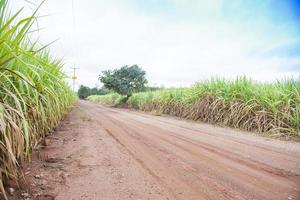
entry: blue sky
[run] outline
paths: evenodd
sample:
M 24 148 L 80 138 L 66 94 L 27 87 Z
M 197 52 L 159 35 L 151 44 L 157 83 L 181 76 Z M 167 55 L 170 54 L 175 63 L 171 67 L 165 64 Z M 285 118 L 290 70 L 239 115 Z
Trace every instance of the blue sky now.
M 262 0 L 224 1 L 213 1 L 210 3 L 202 3 L 206 1 L 199 1 L 201 3 L 194 3 L 198 1 L 186 1 L 185 3 L 174 3 L 174 1 L 166 0 L 157 0 L 143 1 L 133 0 L 132 4 L 139 14 L 146 15 L 161 15 L 162 18 L 166 18 L 171 21 L 194 23 L 196 27 L 211 21 L 217 24 L 227 24 L 233 31 L 237 31 L 242 34 L 249 35 L 254 34 L 258 40 L 267 40 L 276 43 L 280 41 L 287 41 L 282 44 L 271 49 L 266 52 L 262 51 L 263 56 L 300 56 L 300 1 L 298 0 L 268 0 L 260 1 Z M 235 24 L 231 28 L 229 24 Z M 242 31 L 238 29 L 244 29 Z
M 239 75 L 246 75 L 260 81 L 270 81 L 291 76 L 300 77 L 300 1 L 292 0 L 202 0 L 149 0 L 145 1 L 135 0 L 94 0 L 84 1 L 74 0 L 74 10 L 72 10 L 72 0 L 48 0 L 41 9 L 40 14 L 50 14 L 49 18 L 41 18 L 39 26 L 43 28 L 40 33 L 43 44 L 58 38 L 60 39 L 52 46 L 52 50 L 56 56 L 65 58 L 65 68 L 68 73 L 70 66 L 75 65 L 81 68 L 78 72 L 78 84 L 98 85 L 97 76 L 102 70 L 118 67 L 127 64 L 138 64 L 146 70 L 149 81 L 153 85 L 180 86 L 189 85 L 197 81 L 215 76 L 233 78 Z M 29 4 L 23 0 L 18 0 L 11 2 L 13 10 Z M 73 23 L 73 15 L 75 19 L 75 27 Z

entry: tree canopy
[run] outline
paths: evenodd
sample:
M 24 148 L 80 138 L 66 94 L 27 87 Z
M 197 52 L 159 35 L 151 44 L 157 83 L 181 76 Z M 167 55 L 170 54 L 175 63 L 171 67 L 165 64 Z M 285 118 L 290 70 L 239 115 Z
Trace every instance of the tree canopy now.
M 92 88 L 86 87 L 88 86 L 81 85 L 78 91 L 78 95 L 80 99 L 84 99 L 91 95 L 104 95 L 109 93 L 110 92 L 108 88 L 103 87 L 99 89 L 96 87 Z
M 126 95 L 128 99 L 132 94 L 134 92 L 136 92 L 142 90 L 147 82 L 147 79 L 145 78 L 146 72 L 141 69 L 138 65 L 134 65 L 130 66 L 126 65 L 118 69 L 112 70 L 107 70 L 102 72 L 99 76 L 99 80 L 103 83 L 105 87 L 114 91 L 122 95 Z

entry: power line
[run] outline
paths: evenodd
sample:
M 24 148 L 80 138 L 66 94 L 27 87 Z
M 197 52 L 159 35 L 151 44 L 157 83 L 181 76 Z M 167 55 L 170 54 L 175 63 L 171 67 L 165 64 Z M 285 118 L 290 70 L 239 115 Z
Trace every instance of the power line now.
M 76 53 L 75 51 L 77 50 L 76 43 L 77 42 L 75 36 L 76 38 L 76 26 L 75 9 L 75 5 L 74 0 L 72 0 L 72 23 L 73 21 L 72 26 L 73 24 L 72 29 L 73 29 L 72 34 L 72 38 L 74 46 L 73 51 L 73 56 L 75 56 L 74 64 L 75 66 L 70 68 L 73 70 L 73 74 L 72 78 L 73 82 L 73 90 L 75 93 L 75 85 L 77 78 L 76 74 L 76 70 L 80 68 L 79 67 L 75 67 L 76 65 Z

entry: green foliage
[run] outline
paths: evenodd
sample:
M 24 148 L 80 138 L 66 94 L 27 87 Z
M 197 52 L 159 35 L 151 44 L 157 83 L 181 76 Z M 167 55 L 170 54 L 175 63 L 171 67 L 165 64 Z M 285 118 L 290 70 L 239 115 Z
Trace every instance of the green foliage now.
M 79 98 L 81 99 L 85 99 L 87 97 L 91 95 L 91 89 L 89 87 L 82 85 L 80 85 L 80 87 L 77 93 Z
M 161 90 L 165 88 L 163 87 L 158 87 L 147 86 L 143 87 L 140 91 L 141 92 L 152 91 Z
M 128 103 L 130 107 L 146 111 L 153 111 L 163 114 L 168 114 L 188 119 L 223 125 L 275 136 L 298 137 L 300 129 L 300 80 L 291 79 L 280 81 L 273 83 L 261 83 L 242 77 L 231 81 L 217 78 L 206 81 L 199 82 L 189 88 L 175 88 L 135 93 L 129 98 Z
M 127 66 L 124 66 L 119 69 L 103 71 L 101 75 L 99 76 L 99 80 L 103 83 L 105 87 L 112 90 L 121 95 L 126 95 L 127 97 L 131 96 L 133 92 L 136 92 L 142 90 L 147 82 L 145 75 L 146 73 L 140 67 L 136 65 L 130 66 L 130 67 L 126 65 Z
M 95 102 L 100 102 L 107 105 L 111 105 L 114 106 L 119 104 L 123 102 L 125 97 L 116 93 L 109 93 L 111 94 L 103 95 L 92 95 L 87 97 L 88 100 Z
M 94 95 L 104 95 L 110 93 L 110 90 L 106 89 L 108 88 L 103 87 L 99 89 L 95 87 L 94 88 L 90 88 L 86 86 L 82 85 L 81 85 L 77 93 L 79 98 L 81 99 L 85 99 L 89 96 Z
M 33 146 L 37 145 L 38 141 L 47 135 L 50 130 L 54 127 L 63 116 L 75 99 L 75 96 L 66 83 L 65 79 L 66 75 L 61 71 L 62 65 L 61 60 L 52 57 L 46 47 L 39 46 L 37 41 L 31 41 L 28 36 L 32 30 L 30 28 L 37 18 L 35 12 L 30 16 L 19 21 L 15 20 L 19 17 L 21 10 L 13 15 L 9 15 L 6 0 L 0 0 L 0 101 L 0 131 L 1 135 L 0 140 L 0 189 L 5 196 L 2 183 L 4 178 L 18 178 L 18 168 L 23 161 L 30 156 L 30 151 Z

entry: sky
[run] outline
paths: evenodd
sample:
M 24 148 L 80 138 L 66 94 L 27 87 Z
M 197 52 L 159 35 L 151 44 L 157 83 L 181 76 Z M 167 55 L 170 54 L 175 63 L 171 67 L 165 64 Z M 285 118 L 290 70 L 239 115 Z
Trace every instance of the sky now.
M 64 69 L 66 73 L 71 74 L 70 67 L 75 66 L 80 68 L 77 72 L 78 79 L 75 85 L 102 86 L 97 77 L 103 70 L 112 69 L 127 65 L 137 64 L 145 70 L 150 85 L 171 87 L 188 86 L 196 82 L 214 77 L 222 77 L 230 79 L 244 75 L 259 81 L 272 81 L 289 77 L 300 77 L 300 1 L 296 0 L 149 0 L 142 1 L 138 0 L 46 0 L 39 11 L 39 20 L 37 25 L 39 29 L 39 40 L 43 45 L 58 39 L 50 48 L 53 55 L 64 59 Z M 9 0 L 11 9 L 15 11 L 25 6 L 23 16 L 29 13 L 42 1 Z

